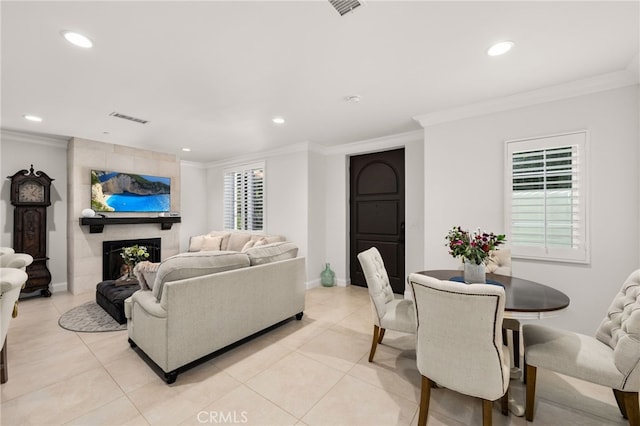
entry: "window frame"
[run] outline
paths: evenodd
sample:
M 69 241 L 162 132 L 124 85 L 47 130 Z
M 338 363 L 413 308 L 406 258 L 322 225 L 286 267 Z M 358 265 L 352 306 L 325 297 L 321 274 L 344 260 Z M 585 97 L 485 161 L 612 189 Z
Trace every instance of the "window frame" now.
M 571 132 L 561 133 L 529 138 L 505 141 L 504 218 L 507 241 L 513 235 L 512 222 L 513 168 L 513 153 L 541 150 L 546 151 L 571 146 L 577 146 L 577 162 L 576 171 L 572 173 L 578 183 L 578 198 L 577 229 L 579 233 L 577 246 L 572 248 L 554 247 L 546 243 L 542 246 L 514 245 L 512 240 L 509 244 L 513 258 L 588 264 L 590 260 L 590 247 L 589 238 L 590 230 L 589 221 L 590 215 L 588 174 L 589 176 L 589 134 L 587 130 L 582 130 Z M 546 223 L 548 211 L 545 204 L 544 216 L 545 214 L 545 230 L 549 229 Z
M 260 233 L 265 233 L 266 225 L 266 161 L 259 161 L 257 162 L 249 163 L 227 167 L 223 169 L 223 229 L 226 231 L 238 231 Z M 232 227 L 233 228 L 228 227 L 229 221 L 236 222 L 233 218 L 228 218 L 230 206 L 228 206 L 229 199 L 231 198 L 227 191 L 228 191 L 227 178 L 229 174 L 236 173 L 247 173 L 257 169 L 261 169 L 263 174 L 262 179 L 262 224 L 261 229 L 242 228 Z

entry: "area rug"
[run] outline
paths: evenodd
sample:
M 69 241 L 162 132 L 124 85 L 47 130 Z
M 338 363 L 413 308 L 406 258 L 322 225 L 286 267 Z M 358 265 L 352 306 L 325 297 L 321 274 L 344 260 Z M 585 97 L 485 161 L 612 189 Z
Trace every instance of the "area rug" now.
M 62 315 L 59 320 L 59 325 L 63 328 L 71 331 L 80 332 L 103 332 L 125 330 L 127 326 L 126 324 L 120 324 L 104 310 L 93 301 L 85 303 L 70 310 Z

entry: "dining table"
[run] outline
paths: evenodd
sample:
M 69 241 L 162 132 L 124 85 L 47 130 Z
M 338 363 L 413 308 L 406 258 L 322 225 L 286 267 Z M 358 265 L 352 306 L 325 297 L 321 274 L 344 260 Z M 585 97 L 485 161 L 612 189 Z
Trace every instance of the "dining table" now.
M 533 281 L 513 276 L 509 276 L 490 273 L 486 273 L 486 283 L 501 286 L 505 289 L 505 310 L 504 317 L 522 320 L 533 320 L 553 317 L 558 315 L 570 305 L 570 298 L 562 292 L 546 285 Z M 464 282 L 462 270 L 426 270 L 415 273 L 443 280 Z M 516 416 L 524 416 L 524 405 L 509 396 L 509 410 Z
M 540 283 L 518 277 L 487 273 L 486 278 L 488 284 L 501 285 L 505 290 L 505 317 L 520 319 L 542 319 L 557 316 L 570 305 L 570 298 L 561 291 Z M 427 270 L 415 273 L 443 280 L 462 281 L 462 270 Z

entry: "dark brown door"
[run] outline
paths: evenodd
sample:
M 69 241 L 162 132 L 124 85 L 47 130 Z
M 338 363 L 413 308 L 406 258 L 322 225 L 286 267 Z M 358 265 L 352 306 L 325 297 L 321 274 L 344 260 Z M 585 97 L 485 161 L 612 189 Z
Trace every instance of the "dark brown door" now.
M 394 293 L 404 294 L 405 284 L 404 210 L 405 206 L 404 149 L 356 156 L 350 158 L 350 276 L 352 285 L 367 286 L 358 258 L 357 254 L 371 247 L 376 247 L 381 253 Z

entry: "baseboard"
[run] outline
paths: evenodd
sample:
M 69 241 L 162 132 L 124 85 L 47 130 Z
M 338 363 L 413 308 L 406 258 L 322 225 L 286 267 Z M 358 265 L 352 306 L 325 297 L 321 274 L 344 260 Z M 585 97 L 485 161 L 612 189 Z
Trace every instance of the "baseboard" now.
M 61 282 L 59 283 L 54 283 L 50 284 L 50 289 L 52 293 L 61 293 L 66 292 L 68 291 L 67 282 Z

